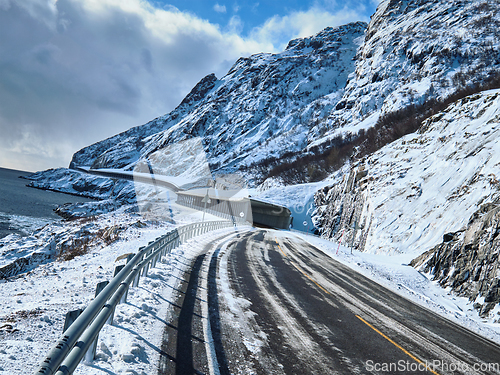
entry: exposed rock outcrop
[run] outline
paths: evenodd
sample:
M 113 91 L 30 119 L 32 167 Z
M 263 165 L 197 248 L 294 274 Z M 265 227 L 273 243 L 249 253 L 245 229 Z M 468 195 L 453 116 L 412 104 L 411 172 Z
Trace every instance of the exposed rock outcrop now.
M 348 235 L 355 219 L 365 225 L 356 236 L 366 236 L 365 251 L 376 253 L 412 253 L 416 256 L 441 242 L 444 234 L 458 231 L 466 225 L 469 217 L 476 211 L 478 206 L 490 200 L 500 187 L 498 180 L 498 166 L 500 162 L 500 90 L 494 90 L 467 97 L 452 104 L 442 112 L 430 118 L 422 124 L 419 132 L 408 135 L 386 146 L 366 158 L 364 163 L 365 169 L 359 176 L 366 175 L 353 184 L 358 168 L 357 164 L 341 172 L 334 185 L 317 193 L 316 204 L 318 208 L 315 218 L 323 237 L 338 239 L 344 229 Z
M 459 232 L 445 234 L 442 243 L 413 260 L 411 265 L 425 272 L 433 275 L 435 280 L 439 281 L 440 285 L 444 287 L 449 287 L 457 294 L 468 298 L 472 301 L 482 317 L 487 317 L 491 311 L 500 301 L 500 200 L 498 197 L 494 202 L 482 205 L 471 217 L 467 226 Z

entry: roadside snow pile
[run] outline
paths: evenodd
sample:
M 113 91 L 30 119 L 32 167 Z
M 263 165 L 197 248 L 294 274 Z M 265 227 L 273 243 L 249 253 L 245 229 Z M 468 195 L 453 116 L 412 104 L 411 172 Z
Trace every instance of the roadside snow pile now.
M 175 227 L 170 224 L 164 223 L 137 225 L 137 216 L 114 215 L 101 215 L 99 227 L 120 228 L 118 239 L 108 245 L 94 244 L 85 253 L 66 260 L 61 259 L 40 265 L 25 274 L 0 281 L 2 292 L 0 296 L 0 373 L 11 374 L 32 373 L 37 369 L 40 362 L 62 334 L 65 315 L 68 311 L 84 308 L 94 298 L 96 283 L 112 279 L 115 266 L 125 263 L 125 254 L 134 253 L 140 248 Z M 174 301 L 184 272 L 191 261 L 213 238 L 234 229 L 230 228 L 212 232 L 189 241 L 174 249 L 142 278 L 137 288 L 130 288 L 126 303 L 118 305 L 115 312 L 113 325 L 105 325 L 99 336 L 96 360 L 89 364 L 80 363 L 74 374 L 114 374 L 118 373 L 149 374 L 156 373 L 159 359 L 162 336 L 170 300 Z M 70 229 L 66 234 L 71 237 Z

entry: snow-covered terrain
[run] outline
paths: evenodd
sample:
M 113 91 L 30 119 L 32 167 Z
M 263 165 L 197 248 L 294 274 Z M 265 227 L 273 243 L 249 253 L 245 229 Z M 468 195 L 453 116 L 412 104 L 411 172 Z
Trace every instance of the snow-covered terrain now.
M 351 225 L 356 220 L 365 227 L 357 232 L 358 239 L 366 235 L 365 251 L 372 253 L 410 253 L 416 256 L 441 242 L 444 233 L 457 231 L 465 226 L 471 215 L 479 205 L 492 199 L 492 194 L 498 191 L 497 177 L 499 173 L 500 151 L 500 90 L 494 90 L 466 98 L 451 105 L 444 111 L 426 121 L 418 133 L 408 135 L 386 146 L 367 158 L 365 162 L 354 166 L 354 172 L 363 172 L 349 187 L 350 191 L 345 191 L 345 183 L 340 182 L 345 175 L 341 173 L 336 183 L 322 192 L 317 202 L 321 206 L 317 216 L 324 233 L 339 225 L 343 210 L 347 209 L 347 203 L 341 210 L 342 200 L 348 196 L 342 193 L 351 193 L 349 205 L 354 206 L 355 214 L 346 225 Z
M 115 267 L 125 262 L 123 255 L 136 252 L 139 248 L 175 227 L 165 223 L 130 225 L 130 221 L 137 223 L 138 215 L 115 214 L 101 215 L 100 225 L 111 224 L 122 229 L 113 244 L 89 244 L 88 252 L 67 260 L 61 258 L 34 267 L 28 272 L 6 280 L 0 280 L 2 292 L 0 298 L 0 373 L 11 374 L 33 373 L 40 362 L 61 335 L 66 312 L 83 308 L 93 299 L 97 282 L 111 280 Z M 151 374 L 156 373 L 165 319 L 171 306 L 168 302 L 176 299 L 176 290 L 187 265 L 201 250 L 203 245 L 234 228 L 208 233 L 176 248 L 142 279 L 138 287 L 130 289 L 127 302 L 118 306 L 114 316 L 114 325 L 106 325 L 100 333 L 96 360 L 87 366 L 81 364 L 74 374 L 113 374 L 120 373 Z
M 112 278 L 114 267 L 126 261 L 119 256 L 132 252 L 169 230 L 172 226 L 162 225 L 143 228 L 131 227 L 120 233 L 120 239 L 106 247 L 96 246 L 86 254 L 67 261 L 58 261 L 41 265 L 23 276 L 1 281 L 2 292 L 0 299 L 0 373 L 17 374 L 33 372 L 61 334 L 65 312 L 84 307 L 93 298 L 96 283 Z M 188 266 L 203 250 L 207 244 L 212 242 L 222 235 L 235 231 L 231 228 L 217 231 L 192 239 L 175 249 L 142 278 L 138 287 L 129 289 L 127 303 L 118 305 L 114 317 L 114 325 L 105 325 L 100 334 L 97 349 L 97 358 L 91 363 L 81 363 L 74 374 L 111 374 L 128 373 L 145 375 L 155 373 L 158 363 L 164 325 L 175 312 L 172 303 L 176 300 L 181 277 Z M 411 267 L 406 266 L 409 256 L 390 257 L 383 255 L 371 255 L 356 251 L 352 255 L 349 248 L 317 237 L 287 232 L 277 236 L 299 236 L 321 249 L 327 254 L 404 296 L 482 335 L 500 343 L 500 328 L 496 325 L 479 319 L 465 298 L 454 297 Z M 227 278 L 221 277 L 219 281 L 219 289 L 223 294 L 229 290 Z M 113 220 L 118 224 L 119 216 L 102 215 L 102 221 Z
M 60 334 L 64 312 L 89 303 L 96 282 L 110 277 L 117 256 L 131 252 L 171 228 L 170 205 L 155 207 L 164 214 L 163 223 L 138 215 L 156 211 L 135 206 L 141 197 L 154 203 L 159 196 L 155 187 L 83 173 L 86 167 L 138 175 L 156 172 L 172 182 L 189 186 L 231 183 L 239 178 L 228 174 L 243 170 L 249 186 L 255 183 L 261 161 L 327 144 L 334 136 L 372 127 L 382 115 L 432 99 L 443 99 L 462 87 L 481 82 L 500 67 L 500 5 L 497 1 L 469 0 L 394 1 L 382 0 L 369 25 L 357 23 L 325 30 L 314 36 L 291 41 L 283 53 L 259 54 L 238 60 L 221 80 L 212 75 L 203 78 L 175 110 L 152 121 L 76 152 L 70 167 L 84 170 L 57 169 L 31 175 L 32 186 L 95 198 L 100 201 L 59 208 L 61 216 L 79 220 L 47 225 L 28 237 L 10 236 L 0 241 L 0 266 L 8 279 L 1 280 L 0 311 L 0 373 L 22 373 L 38 364 L 32 353 L 45 353 Z M 424 122 L 418 132 L 402 137 L 361 160 L 351 160 L 327 180 L 313 184 L 282 186 L 280 179 L 270 178 L 250 191 L 252 197 L 289 207 L 294 215 L 293 228 L 312 233 L 317 227 L 322 236 L 333 241 L 306 237 L 330 255 L 425 306 L 499 343 L 498 305 L 482 320 L 470 300 L 452 295 L 450 285 L 445 289 L 407 265 L 411 260 L 443 242 L 443 234 L 463 230 L 482 204 L 496 202 L 500 188 L 500 90 L 491 90 L 463 98 Z M 161 302 L 173 297 L 174 279 L 213 236 L 209 235 L 178 248 L 143 281 L 145 286 L 132 291 L 128 304 L 121 305 L 116 315 L 116 325 L 105 328 L 95 364 L 80 367 L 79 373 L 150 373 L 156 364 L 160 337 L 150 329 L 162 323 L 169 305 Z M 451 275 L 458 264 L 452 255 L 446 271 Z M 489 286 L 474 298 L 482 303 L 492 280 L 484 280 Z M 179 215 L 183 222 L 202 219 L 193 215 Z M 354 254 L 334 241 L 355 246 Z M 455 247 L 443 251 L 449 259 Z M 490 274 L 496 283 L 497 267 Z

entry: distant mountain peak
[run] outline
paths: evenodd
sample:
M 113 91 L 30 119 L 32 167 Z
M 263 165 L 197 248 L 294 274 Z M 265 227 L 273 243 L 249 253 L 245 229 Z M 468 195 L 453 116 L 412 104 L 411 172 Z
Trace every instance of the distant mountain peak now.
M 214 87 L 216 82 L 217 82 L 217 78 L 215 74 L 211 73 L 200 80 L 185 98 L 181 102 L 180 106 L 187 105 L 191 105 L 202 100 L 209 91 Z
M 225 76 L 219 79 L 213 73 L 201 79 L 175 110 L 148 123 L 83 149 L 74 155 L 71 165 L 85 165 L 97 168 L 121 168 L 132 170 L 137 161 L 170 144 L 194 137 L 201 137 L 210 166 L 218 173 L 244 172 L 250 180 L 266 169 L 269 160 L 279 160 L 285 155 L 309 154 L 318 146 L 325 148 L 339 135 L 354 135 L 373 126 L 379 117 L 422 102 L 447 97 L 461 87 L 480 82 L 492 72 L 500 69 L 500 4 L 473 0 L 448 1 L 444 0 L 418 1 L 383 0 L 369 23 L 357 22 L 337 27 L 328 27 L 313 36 L 291 40 L 284 51 L 275 54 L 261 53 L 238 59 Z
M 318 49 L 322 47 L 326 42 L 336 39 L 340 38 L 344 35 L 353 31 L 357 29 L 367 29 L 368 24 L 364 22 L 359 21 L 357 22 L 349 23 L 349 24 L 336 27 L 327 27 L 315 35 L 310 37 L 298 38 L 291 40 L 288 44 L 285 50 L 287 51 L 294 50 L 302 50 L 306 48 L 311 48 Z

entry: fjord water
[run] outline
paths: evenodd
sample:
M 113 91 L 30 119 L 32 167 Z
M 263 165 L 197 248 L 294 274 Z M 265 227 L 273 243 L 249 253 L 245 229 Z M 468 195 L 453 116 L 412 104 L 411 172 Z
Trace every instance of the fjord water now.
M 87 199 L 66 194 L 32 188 L 26 186 L 30 181 L 26 179 L 20 178 L 20 176 L 27 176 L 31 173 L 15 170 L 0 168 L 0 239 L 10 234 L 15 233 L 22 235 L 26 235 L 35 229 L 44 225 L 49 222 L 61 219 L 54 213 L 54 209 L 59 205 L 70 202 L 73 203 L 77 202 L 90 201 Z

